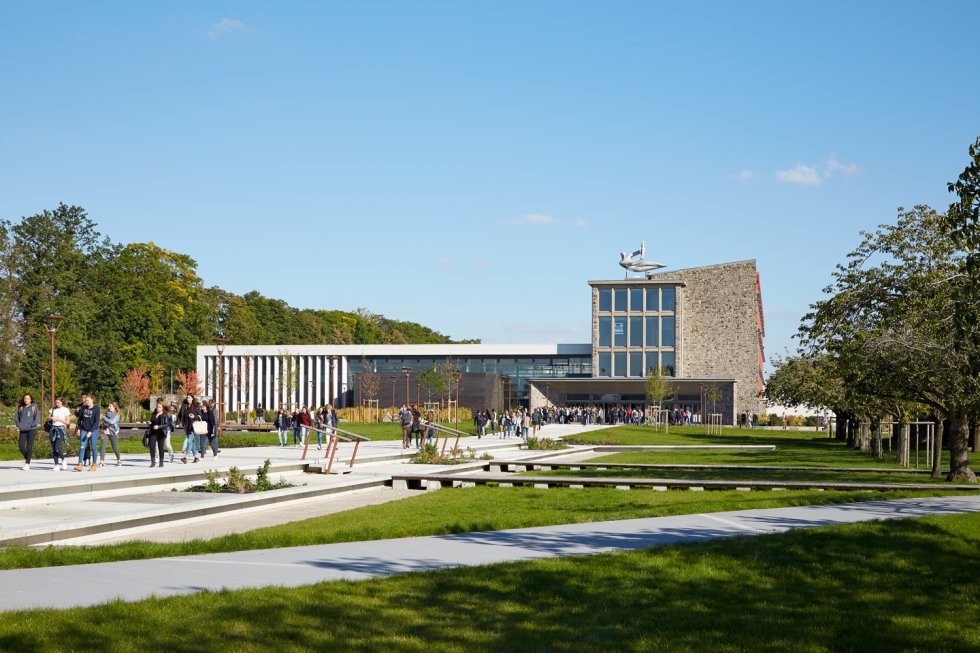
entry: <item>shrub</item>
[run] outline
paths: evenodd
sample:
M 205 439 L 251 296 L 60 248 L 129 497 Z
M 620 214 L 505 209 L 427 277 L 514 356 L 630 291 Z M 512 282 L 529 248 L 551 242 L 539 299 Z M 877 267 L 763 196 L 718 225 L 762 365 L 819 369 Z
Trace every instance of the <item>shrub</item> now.
M 568 448 L 568 445 L 564 442 L 560 440 L 545 438 L 538 438 L 530 435 L 526 440 L 525 447 L 529 450 L 559 450 Z

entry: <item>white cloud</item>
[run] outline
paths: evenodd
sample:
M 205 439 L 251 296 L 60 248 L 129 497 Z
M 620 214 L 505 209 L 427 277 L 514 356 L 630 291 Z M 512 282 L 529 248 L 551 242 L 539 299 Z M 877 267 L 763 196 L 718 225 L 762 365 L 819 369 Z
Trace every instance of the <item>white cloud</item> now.
M 528 214 L 522 217 L 525 223 L 532 224 L 554 224 L 558 222 L 556 218 L 552 216 L 543 214 Z
M 454 265 L 454 261 L 449 258 L 444 257 L 433 260 L 433 264 L 440 267 L 449 267 Z
M 747 170 L 742 170 L 734 177 L 741 183 L 746 183 L 754 178 L 754 172 Z
M 239 20 L 225 17 L 213 25 L 208 32 L 208 37 L 212 40 L 218 40 L 222 35 L 239 32 L 244 32 L 249 30 L 248 26 Z
M 823 162 L 813 165 L 798 164 L 793 168 L 776 172 L 776 179 L 782 182 L 808 186 L 818 186 L 838 172 L 845 175 L 853 175 L 859 173 L 861 169 L 857 163 L 843 163 L 834 158 L 830 158 Z
M 539 226 L 549 226 L 554 225 L 559 226 L 563 225 L 578 228 L 583 228 L 587 226 L 587 222 L 583 219 L 579 218 L 572 220 L 564 220 L 548 214 L 526 214 L 517 219 L 512 219 L 505 221 L 508 224 L 518 226 L 532 225 Z
M 831 157 L 826 163 L 826 166 L 829 174 L 838 171 L 846 175 L 852 175 L 860 172 L 860 166 L 855 163 L 842 163 Z
M 799 164 L 797 166 L 788 170 L 777 171 L 776 176 L 779 181 L 786 183 L 790 183 L 809 186 L 817 186 L 823 183 L 824 178 L 816 167 Z

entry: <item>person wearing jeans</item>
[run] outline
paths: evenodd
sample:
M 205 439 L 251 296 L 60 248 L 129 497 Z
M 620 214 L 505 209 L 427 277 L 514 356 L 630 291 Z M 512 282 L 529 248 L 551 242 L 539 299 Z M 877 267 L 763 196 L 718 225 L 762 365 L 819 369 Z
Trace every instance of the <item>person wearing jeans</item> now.
M 118 406 L 115 402 L 111 402 L 108 407 L 106 412 L 102 419 L 101 429 L 102 435 L 100 445 L 100 450 L 101 466 L 105 467 L 106 449 L 106 441 L 110 443 L 117 460 L 117 466 L 121 466 L 121 457 L 118 445 L 118 439 L 120 419 L 120 412 Z
M 100 410 L 95 404 L 93 396 L 87 394 L 79 411 L 79 422 L 78 426 L 80 438 L 79 449 L 79 459 L 75 471 L 82 471 L 87 449 L 91 450 L 92 463 L 88 471 L 97 471 L 98 449 L 96 439 L 92 436 L 97 430 L 100 420 Z
M 289 428 L 289 417 L 284 408 L 280 407 L 276 415 L 274 425 L 277 429 L 279 444 L 280 447 L 286 447 Z

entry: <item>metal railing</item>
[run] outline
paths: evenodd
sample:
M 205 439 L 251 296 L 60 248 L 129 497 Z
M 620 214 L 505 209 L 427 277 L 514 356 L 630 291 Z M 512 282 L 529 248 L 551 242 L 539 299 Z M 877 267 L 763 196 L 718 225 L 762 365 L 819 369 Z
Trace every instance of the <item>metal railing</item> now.
M 464 432 L 451 427 L 441 425 L 435 422 L 429 422 L 424 420 L 420 423 L 427 429 L 432 428 L 438 432 L 442 432 L 445 436 L 440 456 L 445 455 L 445 450 L 450 438 L 455 436 L 456 438 L 452 451 L 458 450 L 459 441 L 461 437 L 470 437 L 470 434 Z M 440 438 L 437 433 L 435 445 L 438 450 L 439 447 L 439 440 Z
M 313 432 L 321 433 L 327 436 L 327 448 L 325 456 L 327 463 L 324 474 L 329 474 L 332 468 L 337 449 L 340 441 L 355 443 L 354 450 L 348 463 L 349 467 L 353 467 L 358 451 L 360 443 L 364 441 L 370 441 L 370 438 L 365 437 L 338 427 L 334 426 L 322 429 L 310 426 L 306 428 L 306 435 L 304 439 L 304 447 L 301 459 L 305 461 L 311 436 Z

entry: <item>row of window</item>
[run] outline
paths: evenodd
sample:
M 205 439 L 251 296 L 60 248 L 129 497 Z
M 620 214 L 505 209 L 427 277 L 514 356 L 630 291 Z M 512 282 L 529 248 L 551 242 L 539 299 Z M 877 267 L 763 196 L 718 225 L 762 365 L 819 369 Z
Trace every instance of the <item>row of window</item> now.
M 672 287 L 648 287 L 646 288 L 600 288 L 598 294 L 598 312 L 674 312 L 676 304 L 676 289 Z
M 674 347 L 676 342 L 675 331 L 675 318 L 671 316 L 599 316 L 598 321 L 598 347 L 615 347 Z
M 666 369 L 666 373 L 670 376 L 675 376 L 675 353 L 667 351 L 658 352 L 654 351 L 640 352 L 598 352 L 598 377 L 643 377 L 659 368 Z

